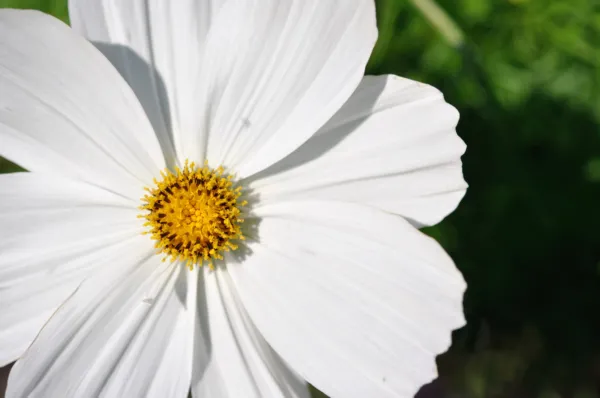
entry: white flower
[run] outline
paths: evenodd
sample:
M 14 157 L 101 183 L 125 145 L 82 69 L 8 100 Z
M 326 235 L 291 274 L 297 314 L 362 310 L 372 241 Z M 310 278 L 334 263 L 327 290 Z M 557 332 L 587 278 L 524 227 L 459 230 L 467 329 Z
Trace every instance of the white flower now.
M 456 207 L 466 190 L 460 159 L 465 147 L 454 131 L 459 116 L 435 88 L 395 76 L 363 77 L 364 68 L 377 36 L 373 0 L 131 0 L 72 0 L 70 6 L 72 25 L 98 48 L 52 17 L 31 11 L 0 10 L 0 154 L 31 172 L 0 175 L 0 366 L 17 360 L 9 379 L 7 397 L 186 397 L 190 389 L 193 397 L 308 397 L 307 380 L 332 397 L 408 397 L 436 376 L 435 356 L 450 346 L 450 332 L 464 323 L 462 312 L 463 279 L 441 247 L 415 228 L 438 222 Z M 176 177 L 159 173 L 167 168 L 174 173 L 188 161 L 208 165 L 203 178 L 191 164 Z M 213 169 L 221 166 L 233 179 L 230 184 Z M 181 258 L 162 262 L 166 254 Z

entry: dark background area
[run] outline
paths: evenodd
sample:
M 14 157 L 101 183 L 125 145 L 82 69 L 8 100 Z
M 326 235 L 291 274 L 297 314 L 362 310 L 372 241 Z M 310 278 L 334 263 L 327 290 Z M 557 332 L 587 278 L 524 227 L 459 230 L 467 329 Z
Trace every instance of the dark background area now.
M 380 39 L 367 70 L 369 74 L 393 73 L 437 86 L 462 115 L 457 131 L 469 147 L 463 159 L 465 176 L 470 188 L 458 209 L 440 225 L 425 230 L 439 241 L 453 257 L 469 287 L 464 301 L 468 325 L 455 333 L 451 351 L 439 357 L 440 379 L 420 391 L 419 398 L 463 397 L 468 398 L 592 398 L 600 397 L 600 0 L 441 0 L 437 3 L 420 0 L 378 0 Z M 66 0 L 0 0 L 0 7 L 37 8 L 66 20 Z M 15 171 L 15 166 L 0 160 L 0 171 Z

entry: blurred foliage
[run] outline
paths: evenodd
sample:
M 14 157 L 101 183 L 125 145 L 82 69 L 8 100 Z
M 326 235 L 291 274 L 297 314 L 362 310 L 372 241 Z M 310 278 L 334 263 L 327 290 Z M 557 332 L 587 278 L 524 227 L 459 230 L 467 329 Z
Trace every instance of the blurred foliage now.
M 465 33 L 465 44 L 454 49 L 409 1 L 380 0 L 379 9 L 382 36 L 369 66 L 369 73 L 392 73 L 406 76 L 438 86 L 461 113 L 458 131 L 469 147 L 463 159 L 465 175 L 471 187 L 457 211 L 441 224 L 426 230 L 448 249 L 470 285 L 464 302 L 469 325 L 455 333 L 453 348 L 439 359 L 441 379 L 422 390 L 419 397 L 599 397 L 600 377 L 600 209 L 600 19 L 600 2 L 593 0 L 548 1 L 542 0 L 439 0 L 439 4 Z
M 39 10 L 52 15 L 68 23 L 68 11 L 67 0 L 0 0 L 0 8 L 34 9 Z
M 425 231 L 445 245 L 470 285 L 464 302 L 468 325 L 455 333 L 452 349 L 439 358 L 440 379 L 420 391 L 419 398 L 465 397 L 470 398 L 594 398 L 600 396 L 600 231 L 600 0 L 438 0 L 440 6 L 465 34 L 465 42 L 456 49 L 413 4 L 420 0 L 379 0 L 378 7 L 380 38 L 367 70 L 372 74 L 394 73 L 432 84 L 443 91 L 447 100 L 462 112 L 458 131 L 469 147 L 463 159 L 465 175 L 471 187 L 457 211 L 442 223 Z M 37 8 L 67 20 L 66 0 L 0 0 L 0 7 Z M 0 170 L 11 171 L 7 163 L 0 163 Z

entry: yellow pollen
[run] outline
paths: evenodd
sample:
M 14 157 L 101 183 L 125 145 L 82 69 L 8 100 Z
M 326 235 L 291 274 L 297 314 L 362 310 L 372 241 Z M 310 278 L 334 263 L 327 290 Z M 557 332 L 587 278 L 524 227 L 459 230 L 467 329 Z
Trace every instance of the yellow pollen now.
M 241 192 L 241 187 L 234 187 L 231 175 L 226 175 L 222 166 L 212 170 L 206 163 L 201 169 L 186 161 L 183 169 L 177 168 L 175 173 L 168 170 L 161 172 L 162 181 L 154 180 L 155 187 L 145 189 L 149 192 L 142 199 L 143 205 L 139 207 L 146 212 L 138 217 L 147 219 L 145 225 L 149 230 L 144 234 L 150 234 L 155 241 L 158 252 L 165 255 L 163 261 L 168 259 L 184 261 L 191 271 L 196 264 L 201 267 L 205 261 L 212 269 L 214 259 L 223 259 L 223 252 L 237 249 L 239 247 L 232 241 L 245 239 L 240 228 L 242 221 L 240 207 L 246 206 L 246 202 L 238 202 Z

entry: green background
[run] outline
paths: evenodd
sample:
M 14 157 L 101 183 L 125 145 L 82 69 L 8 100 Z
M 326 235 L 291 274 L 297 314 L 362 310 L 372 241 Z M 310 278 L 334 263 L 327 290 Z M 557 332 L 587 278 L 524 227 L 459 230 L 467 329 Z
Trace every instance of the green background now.
M 435 23 L 437 19 L 415 7 L 427 1 L 378 0 L 380 39 L 367 70 L 371 74 L 393 73 L 437 86 L 462 115 L 457 131 L 469 146 L 463 159 L 465 176 L 471 188 L 455 213 L 438 226 L 425 230 L 443 244 L 463 273 L 469 287 L 464 301 L 468 325 L 454 334 L 454 343 L 449 352 L 439 357 L 440 379 L 420 392 L 419 398 L 478 397 L 600 398 L 600 83 L 600 2 L 596 0 L 442 0 L 437 3 L 465 34 L 462 42 L 452 41 Z M 66 0 L 0 0 L 0 7 L 37 8 L 67 20 Z M 0 171 L 16 171 L 14 166 L 0 159 Z

